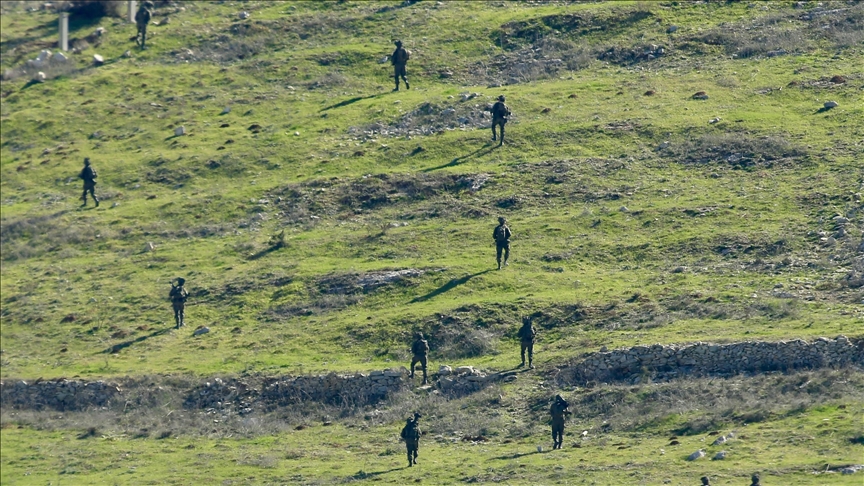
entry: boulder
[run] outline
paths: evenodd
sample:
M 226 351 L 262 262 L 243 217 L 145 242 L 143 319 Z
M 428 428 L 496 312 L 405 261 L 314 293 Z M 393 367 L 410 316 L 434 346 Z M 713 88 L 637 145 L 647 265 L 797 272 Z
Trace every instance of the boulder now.
M 443 376 L 450 375 L 452 372 L 452 368 L 449 366 L 445 365 L 441 365 L 438 370 L 438 374 Z
M 51 58 L 52 63 L 53 62 L 60 63 L 65 63 L 68 59 L 66 55 L 61 52 L 55 52 Z
M 242 20 L 244 20 L 250 18 L 250 14 L 248 12 L 244 11 L 238 14 L 238 17 Z
M 725 459 L 727 455 L 727 451 L 718 451 L 720 452 L 716 453 L 712 460 L 723 460 Z
M 176 128 L 175 127 L 174 132 L 175 136 L 182 136 L 186 134 L 186 130 L 184 126 L 180 126 Z
M 704 457 L 706 455 L 704 451 L 700 449 L 696 451 L 687 457 L 688 462 L 689 461 L 694 461 Z
M 828 101 L 823 104 L 825 109 L 831 109 L 836 107 L 840 105 L 835 101 Z
M 209 327 L 204 326 L 197 329 L 193 332 L 194 337 L 195 336 L 202 335 L 210 332 L 210 331 Z
M 102 56 L 98 54 L 94 54 L 93 57 L 93 62 L 95 66 L 99 66 L 103 65 L 105 61 L 103 56 Z
M 40 83 L 45 81 L 46 77 L 45 73 L 40 71 L 35 74 L 37 75 L 34 75 L 33 80 L 34 82 L 38 82 Z

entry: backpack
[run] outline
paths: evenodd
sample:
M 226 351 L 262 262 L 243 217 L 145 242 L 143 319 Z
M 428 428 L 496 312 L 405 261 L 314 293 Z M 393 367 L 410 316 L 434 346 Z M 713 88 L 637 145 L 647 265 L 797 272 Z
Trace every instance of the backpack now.
M 495 228 L 493 236 L 496 242 L 497 241 L 505 241 L 507 238 L 506 233 L 507 233 L 506 229 L 508 228 L 504 225 L 500 225 Z

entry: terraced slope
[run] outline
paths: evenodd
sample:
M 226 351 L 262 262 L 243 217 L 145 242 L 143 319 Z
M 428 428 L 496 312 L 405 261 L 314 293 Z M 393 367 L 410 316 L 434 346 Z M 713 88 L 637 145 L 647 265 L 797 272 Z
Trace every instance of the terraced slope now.
M 516 328 L 528 316 L 539 327 L 538 371 L 478 395 L 452 401 L 409 393 L 380 406 L 387 418 L 361 421 L 370 410 L 309 410 L 266 418 L 280 424 L 272 431 L 237 422 L 214 436 L 193 410 L 189 423 L 146 427 L 171 429 L 179 442 L 208 435 L 215 445 L 266 456 L 273 443 L 284 443 L 298 455 L 248 461 L 208 476 L 243 482 L 408 481 L 413 472 L 372 473 L 381 460 L 401 464 L 401 446 L 393 439 L 383 460 L 364 434 L 388 441 L 409 408 L 427 408 L 442 455 L 503 460 L 503 465 L 453 477 L 454 463 L 443 461 L 425 473 L 450 481 L 575 482 L 582 479 L 620 485 L 633 470 L 633 455 L 609 456 L 611 435 L 589 460 L 603 458 L 602 468 L 558 468 L 543 455 L 527 459 L 540 476 L 508 470 L 545 438 L 542 410 L 557 390 L 545 384 L 556 367 L 586 352 L 643 344 L 859 336 L 864 313 L 861 192 L 864 188 L 863 7 L 861 2 L 739 3 L 408 2 L 180 2 L 157 7 L 149 50 L 138 51 L 129 40 L 135 28 L 117 18 L 72 21 L 75 54 L 44 69 L 46 83 L 28 83 L 34 69 L 25 63 L 56 42 L 56 13 L 4 1 L 0 37 L 0 124 L 2 379 L 154 377 L 154 382 L 243 374 L 259 376 L 365 371 L 407 364 L 410 336 L 417 330 L 429 335 L 432 363 L 507 370 L 517 363 Z M 754 393 L 761 399 L 729 402 L 781 432 L 800 426 L 813 445 L 793 451 L 773 449 L 780 436 L 767 431 L 722 472 L 739 483 L 770 456 L 785 484 L 824 484 L 809 471 L 859 460 L 860 419 L 821 435 L 816 416 L 838 421 L 859 418 L 864 399 L 855 391 L 817 398 L 825 390 L 768 404 L 777 384 L 767 380 Z M 83 481 L 138 482 L 110 466 L 97 466 L 107 452 L 94 444 L 87 467 L 62 462 L 70 429 L 108 420 L 87 411 L 70 423 L 53 421 L 43 432 L 30 428 L 46 416 L 3 410 L 3 423 L 27 428 L 3 430 L 3 481 L 29 482 L 22 469 L 75 470 Z M 580 420 L 618 420 L 610 434 L 645 438 L 653 451 L 691 420 L 738 428 L 748 421 L 717 402 L 698 407 L 658 405 L 651 422 L 625 426 L 609 409 L 579 414 Z M 366 457 L 361 473 L 345 470 L 289 429 L 324 413 L 340 423 L 331 440 Z M 97 427 L 132 451 L 159 456 L 157 437 L 130 439 L 139 423 L 128 418 Z M 503 148 L 490 143 L 486 107 L 503 93 L 514 113 Z M 410 90 L 393 93 L 388 62 L 394 37 L 411 49 Z M 490 235 L 498 215 L 506 216 L 514 233 L 511 265 L 496 272 Z M 167 292 L 177 276 L 186 277 L 191 294 L 187 329 L 174 330 Z M 80 209 L 78 172 L 86 155 L 98 170 L 101 207 Z M 448 421 L 453 409 L 477 411 L 504 408 L 520 426 L 503 433 L 505 419 Z M 662 483 L 671 465 L 646 455 L 635 478 L 645 484 Z M 446 436 L 490 436 L 493 445 L 455 452 Z M 151 471 L 154 481 L 194 482 L 195 471 Z M 29 460 L 20 452 L 39 443 L 53 452 Z M 646 384 L 633 397 L 651 404 L 655 385 Z M 286 476 L 298 458 L 316 466 Z M 679 478 L 684 485 L 703 474 L 691 468 Z M 607 390 L 599 388 L 565 390 L 574 396 Z M 103 66 L 91 65 L 95 52 L 107 59 Z M 841 389 L 842 374 L 824 380 Z M 817 460 L 805 451 L 831 451 Z M 241 432 L 249 443 L 227 438 Z M 192 336 L 199 325 L 211 332 Z

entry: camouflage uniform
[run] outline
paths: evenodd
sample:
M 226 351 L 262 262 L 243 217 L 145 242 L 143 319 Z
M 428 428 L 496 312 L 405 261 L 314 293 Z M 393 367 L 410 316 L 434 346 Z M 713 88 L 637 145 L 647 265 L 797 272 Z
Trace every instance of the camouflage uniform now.
M 568 408 L 569 404 L 559 395 L 556 396 L 550 408 L 550 413 L 552 417 L 551 425 L 552 427 L 553 449 L 559 449 L 562 447 L 564 430 L 565 416 L 571 414 Z
M 405 83 L 406 89 L 411 89 L 407 79 L 406 65 L 410 57 L 410 52 L 402 47 L 402 41 L 395 41 L 396 48 L 391 57 L 391 62 L 394 67 L 395 91 L 399 91 L 399 82 L 400 76 Z
M 751 477 L 751 485 L 749 486 L 761 486 L 759 474 L 754 473 Z
M 502 251 L 504 255 L 504 264 L 506 267 L 510 251 L 510 238 L 512 234 L 510 230 L 506 225 L 506 219 L 502 217 L 498 217 L 499 224 L 493 231 L 493 238 L 496 244 L 496 260 L 500 271 L 502 264 L 501 256 L 502 258 Z
M 83 202 L 82 206 L 86 206 L 87 194 L 89 192 L 93 199 L 97 208 L 99 205 L 99 201 L 95 194 L 95 189 L 97 174 L 95 170 L 91 167 L 89 158 L 84 158 L 84 167 L 78 177 L 83 180 L 83 192 L 81 198 Z
M 414 379 L 415 364 L 420 363 L 422 367 L 423 376 L 423 380 L 422 384 L 424 385 L 428 384 L 427 375 L 427 357 L 429 349 L 428 342 L 423 337 L 423 333 L 417 333 L 411 348 L 412 352 L 412 359 L 410 367 L 410 377 Z
M 492 131 L 493 135 L 492 140 L 496 141 L 496 126 L 500 126 L 500 140 L 499 145 L 503 145 L 504 139 L 504 127 L 511 113 L 509 108 L 504 104 L 505 98 L 503 95 L 498 97 L 498 101 L 493 106 L 491 110 L 492 116 Z
M 710 481 L 708 477 L 706 476 L 704 476 L 700 478 L 702 485 L 703 486 L 710 486 Z
M 184 317 L 185 303 L 189 294 L 183 286 L 186 280 L 182 278 L 178 278 L 178 285 L 172 285 L 172 288 L 169 294 L 172 304 L 176 326 L 178 329 L 184 325 Z
M 410 467 L 417 463 L 416 461 L 419 449 L 419 440 L 422 434 L 421 430 L 419 428 L 419 418 L 422 416 L 418 413 L 414 413 L 414 419 L 410 418 L 406 420 L 406 424 L 401 431 L 401 437 L 406 442 L 408 465 Z
M 521 362 L 520 367 L 525 366 L 525 359 L 526 349 L 528 352 L 528 360 L 529 368 L 533 369 L 533 354 L 534 342 L 536 334 L 536 329 L 531 324 L 530 320 L 525 320 L 522 327 L 519 330 L 517 335 L 520 339 L 521 349 Z
M 147 27 L 152 17 L 150 9 L 154 5 L 150 2 L 145 0 L 139 8 L 135 15 L 135 20 L 137 27 L 137 33 L 136 40 L 142 49 L 145 49 Z

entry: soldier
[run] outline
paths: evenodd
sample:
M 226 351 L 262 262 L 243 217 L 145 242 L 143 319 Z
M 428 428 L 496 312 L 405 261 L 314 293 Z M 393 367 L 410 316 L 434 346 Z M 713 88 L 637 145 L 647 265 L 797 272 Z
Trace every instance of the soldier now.
M 184 315 L 185 303 L 189 295 L 184 286 L 186 280 L 182 278 L 178 278 L 176 287 L 172 282 L 172 288 L 169 294 L 169 298 L 171 299 L 177 330 L 184 325 Z
M 569 404 L 560 395 L 556 395 L 554 400 L 550 408 L 550 413 L 552 417 L 551 427 L 552 425 L 553 449 L 561 449 L 563 443 L 563 439 L 565 416 L 571 414 L 568 408 Z
M 99 200 L 95 195 L 95 189 L 97 174 L 95 169 L 91 167 L 89 158 L 84 158 L 84 167 L 78 177 L 83 180 L 83 192 L 81 198 L 83 202 L 82 207 L 86 206 L 87 196 L 88 190 L 98 208 L 99 204 Z
M 401 432 L 401 437 L 406 443 L 408 463 L 408 467 L 413 467 L 414 464 L 417 464 L 416 459 L 418 455 L 419 445 L 419 440 L 422 434 L 419 428 L 419 419 L 421 415 L 415 411 L 413 418 L 408 418 Z
M 493 231 L 493 236 L 496 246 L 496 259 L 498 266 L 498 270 L 501 270 L 502 264 L 501 256 L 502 258 L 502 251 L 504 255 L 504 266 L 507 266 L 510 252 L 510 238 L 512 234 L 509 228 L 506 224 L 506 220 L 503 216 L 498 218 L 499 224 Z
M 525 367 L 525 359 L 526 349 L 528 352 L 528 361 L 530 369 L 534 369 L 533 362 L 533 354 L 534 342 L 536 334 L 536 330 L 532 325 L 530 319 L 524 319 L 522 327 L 519 330 L 517 334 L 520 339 L 521 351 L 521 363 L 519 367 Z
M 391 57 L 391 62 L 394 67 L 395 88 L 394 91 L 399 91 L 399 81 L 400 75 L 405 84 L 406 89 L 411 89 L 406 76 L 406 65 L 410 57 L 410 52 L 402 47 L 402 43 L 399 39 L 395 41 L 396 48 Z
M 706 476 L 704 476 L 700 478 L 702 485 L 703 486 L 710 486 L 709 478 Z
M 491 110 L 492 116 L 492 141 L 496 141 L 496 125 L 500 125 L 500 139 L 499 146 L 504 144 L 504 127 L 511 113 L 509 109 L 504 103 L 505 97 L 501 94 L 497 99 L 498 100 L 493 106 Z
M 415 333 L 415 340 L 412 345 L 411 350 L 413 355 L 410 367 L 410 377 L 414 379 L 415 366 L 418 362 L 422 365 L 423 379 L 422 385 L 428 384 L 427 375 L 427 357 L 429 349 L 428 343 L 421 332 Z
M 751 485 L 749 486 L 761 486 L 760 479 L 760 477 L 758 473 L 754 473 L 751 477 Z
M 153 7 L 153 3 L 148 0 L 143 2 L 136 13 L 135 18 L 137 29 L 136 41 L 142 49 L 146 49 L 145 42 L 146 44 L 146 34 L 147 26 L 151 20 L 152 14 L 150 9 Z

